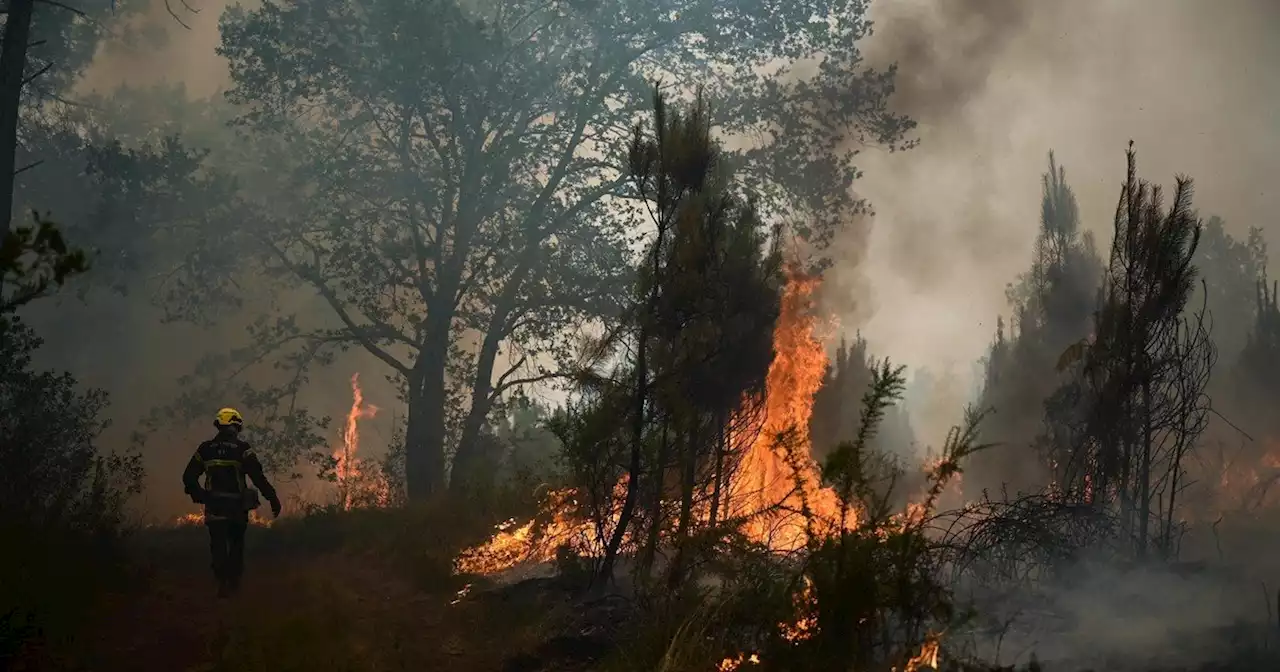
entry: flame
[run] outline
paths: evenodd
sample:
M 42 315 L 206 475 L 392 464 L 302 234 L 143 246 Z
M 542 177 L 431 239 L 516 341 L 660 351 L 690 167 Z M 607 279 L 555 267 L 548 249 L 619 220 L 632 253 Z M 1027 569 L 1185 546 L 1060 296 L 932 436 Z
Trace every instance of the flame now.
M 598 555 L 595 545 L 596 526 L 580 514 L 576 491 L 568 488 L 547 492 L 540 508 L 545 513 L 521 525 L 512 518 L 496 526 L 494 535 L 485 543 L 464 551 L 454 560 L 455 572 L 462 574 L 491 575 L 524 563 L 553 561 L 558 548 L 567 546 L 579 555 Z M 614 486 L 612 520 L 616 522 L 627 487 L 626 476 Z
M 370 475 L 363 473 L 361 467 L 361 460 L 358 456 L 360 442 L 359 419 L 375 417 L 379 409 L 375 405 L 365 405 L 363 392 L 359 382 L 359 373 L 354 373 L 351 378 L 352 402 L 345 421 L 342 446 L 332 455 L 336 461 L 335 469 L 341 506 L 345 510 L 349 510 L 356 506 L 362 495 L 372 495 L 371 499 L 380 506 L 386 506 L 389 500 L 389 489 L 385 483 L 376 482 L 370 483 Z
M 740 654 L 735 657 L 729 657 L 722 660 L 717 667 L 718 672 L 734 672 L 739 669 L 745 664 L 759 665 L 761 661 L 758 654 L 753 653 L 751 654 Z
M 736 477 L 728 485 L 724 505 L 727 517 L 748 519 L 744 533 L 751 539 L 783 553 L 798 550 L 809 540 L 803 508 L 807 507 L 818 520 L 832 522 L 820 531 L 831 532 L 841 510 L 836 492 L 820 486 L 820 470 L 810 454 L 809 422 L 812 415 L 814 396 L 821 386 L 829 362 L 812 313 L 812 295 L 820 280 L 792 272 L 781 298 L 781 310 L 774 332 L 774 356 L 767 373 L 763 420 L 760 429 L 744 454 Z M 567 543 L 580 554 L 589 555 L 596 526 L 579 515 L 573 490 L 550 492 L 539 517 L 518 527 L 513 520 L 502 524 L 487 542 L 463 552 L 454 563 L 459 573 L 494 574 L 524 562 L 544 562 L 553 559 L 557 545 Z M 614 522 L 626 491 L 625 477 L 615 487 Z M 844 525 L 856 525 L 856 515 L 851 515 Z
M 792 274 L 782 295 L 780 315 L 774 331 L 774 357 L 766 378 L 765 415 L 762 428 L 743 460 L 740 475 L 729 487 L 730 508 L 734 516 L 750 516 L 746 536 L 779 551 L 793 551 L 804 546 L 809 539 L 801 509 L 806 505 L 817 518 L 831 522 L 839 518 L 840 504 L 834 491 L 820 486 L 820 471 L 810 452 L 809 422 L 812 416 L 814 397 L 822 385 L 828 362 L 825 347 L 818 335 L 816 321 L 812 313 L 812 295 L 818 284 L 818 279 Z M 780 518 L 757 515 L 771 509 L 787 512 Z M 857 519 L 844 521 L 846 526 L 854 525 Z
M 790 623 L 779 623 L 778 627 L 783 638 L 788 641 L 794 643 L 810 639 L 817 631 L 817 604 L 812 582 L 808 576 L 803 576 L 804 586 L 793 597 L 793 604 L 796 614 L 795 620 Z
M 176 518 L 173 523 L 175 527 L 199 526 L 204 524 L 205 521 L 203 512 L 193 512 L 182 515 Z M 253 526 L 262 527 L 271 527 L 274 521 L 259 514 L 257 510 L 251 510 L 249 513 L 249 524 Z
M 926 666 L 935 670 L 939 668 L 940 635 L 930 633 L 926 638 L 919 653 L 908 660 L 904 668 L 903 672 L 915 672 L 922 666 Z
M 1224 455 L 1220 462 L 1202 465 L 1208 472 L 1206 481 L 1216 481 L 1216 487 L 1208 506 L 1203 506 L 1192 512 L 1192 516 L 1199 519 L 1212 520 L 1222 514 L 1232 512 L 1247 512 L 1259 509 L 1269 509 L 1280 505 L 1280 441 L 1267 439 L 1260 442 L 1261 449 L 1253 449 L 1230 458 Z

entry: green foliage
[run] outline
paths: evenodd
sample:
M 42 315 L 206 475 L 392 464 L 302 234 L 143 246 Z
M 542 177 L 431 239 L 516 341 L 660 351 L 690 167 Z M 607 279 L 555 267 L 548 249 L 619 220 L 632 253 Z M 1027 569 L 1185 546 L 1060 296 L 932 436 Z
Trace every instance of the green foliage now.
M 563 445 L 549 426 L 553 411 L 548 407 L 521 395 L 509 407 L 504 417 L 500 417 L 494 428 L 495 439 L 501 444 L 503 453 L 501 479 L 514 484 L 535 486 L 544 483 L 560 483 L 564 477 L 559 463 Z
M 665 95 L 654 91 L 652 127 L 635 126 L 628 154 L 629 175 L 651 218 L 654 231 L 639 267 L 632 297 L 615 329 L 586 346 L 576 375 L 585 398 L 571 413 L 571 425 L 561 424 L 575 484 L 585 490 L 595 512 L 619 511 L 617 523 L 600 542 L 607 548 L 600 570 L 606 577 L 625 539 L 643 539 L 641 565 L 650 566 L 660 545 L 676 544 L 676 559 L 667 570 L 670 585 L 682 583 L 700 525 L 715 528 L 733 467 L 745 446 L 730 444 L 744 405 L 759 404 L 773 352 L 772 333 L 777 317 L 782 276 L 777 231 L 768 236 L 754 201 L 736 195 L 734 177 L 725 154 L 710 134 L 711 111 L 701 97 L 690 106 L 668 105 Z M 615 503 L 615 485 L 625 476 L 625 498 Z M 707 521 L 695 521 L 695 507 L 713 512 Z
M 741 177 L 736 187 L 757 193 L 762 215 L 794 214 L 798 236 L 819 251 L 864 206 L 849 187 L 859 172 L 853 162 L 859 146 L 872 141 L 899 148 L 910 123 L 887 110 L 892 74 L 865 69 L 857 44 L 869 31 L 861 1 L 825 0 L 813 6 L 766 0 L 714 9 L 683 0 L 637 10 L 626 3 L 460 3 L 453 0 L 381 0 L 373 3 L 290 0 L 266 2 L 258 9 L 233 8 L 223 16 L 221 53 L 231 62 L 231 100 L 246 107 L 239 122 L 264 143 L 286 142 L 297 160 L 281 173 L 286 198 L 271 205 L 281 216 L 249 251 L 264 269 L 317 291 L 343 326 L 315 335 L 370 350 L 405 382 L 409 406 L 406 469 L 410 493 L 425 495 L 443 486 L 445 447 L 457 445 L 456 483 L 475 473 L 481 433 L 492 410 L 519 387 L 557 374 L 528 365 L 542 356 L 568 363 L 574 354 L 565 335 L 617 318 L 632 286 L 627 258 L 640 213 L 630 206 L 627 131 L 650 106 L 648 80 L 700 81 L 716 105 L 706 124 L 732 136 L 767 140 L 728 155 Z M 755 63 L 820 63 L 806 78 L 762 72 Z M 502 371 L 499 349 L 516 365 Z
M 87 255 L 81 250 L 68 247 L 57 224 L 33 211 L 33 225 L 19 226 L 12 229 L 0 244 L 0 286 L 4 287 L 6 295 L 0 298 L 0 315 L 8 314 L 42 296 L 51 288 L 61 286 L 73 275 L 86 271 L 88 267 Z
M 618 653 L 600 668 L 608 670 L 713 670 L 723 659 L 743 661 L 753 656 L 758 664 L 744 662 L 738 669 L 783 670 L 898 670 L 927 643 L 968 617 L 942 579 L 949 548 L 931 527 L 938 497 L 947 482 L 961 472 L 960 462 L 987 447 L 978 442 L 978 427 L 985 414 L 972 411 L 948 436 L 939 463 L 930 471 L 926 490 L 905 515 L 889 503 L 902 470 L 893 460 L 871 448 L 878 426 L 904 390 L 903 369 L 885 362 L 874 365 L 872 380 L 863 399 L 860 430 L 833 452 L 823 465 L 823 480 L 833 486 L 847 514 L 846 527 L 832 530 L 825 515 L 805 509 L 812 533 L 804 550 L 788 557 L 727 534 L 702 570 L 716 581 L 685 587 L 663 599 L 649 602 Z
M 824 669 L 880 669 L 902 665 L 930 639 L 955 624 L 960 616 L 949 588 L 942 580 L 943 547 L 927 528 L 935 513 L 937 499 L 947 482 L 961 472 L 960 463 L 987 446 L 977 443 L 978 426 L 984 414 L 969 411 L 964 424 L 953 429 L 942 447 L 940 462 L 930 470 L 926 495 L 903 514 L 893 512 L 891 498 L 902 469 L 872 449 L 874 436 L 888 409 L 901 398 L 905 383 L 902 366 L 894 369 L 887 360 L 873 369 L 872 382 L 864 397 L 859 431 L 852 439 L 841 444 L 823 463 L 823 479 L 833 485 L 842 507 L 841 530 L 829 535 L 813 535 L 803 566 L 808 587 L 800 617 L 808 618 L 813 634 L 790 646 L 789 652 L 775 651 L 769 658 L 785 655 L 793 669 L 806 669 L 803 661 Z
M 1054 475 L 1053 483 L 1067 498 L 1118 510 L 1124 533 L 1135 541 L 1134 550 L 1141 557 L 1154 542 L 1164 555 L 1172 554 L 1178 525 L 1174 518 L 1184 458 L 1192 452 L 1207 423 L 1209 404 L 1205 391 L 1217 356 L 1202 309 L 1187 309 L 1198 274 L 1194 259 L 1203 228 L 1192 207 L 1191 179 L 1179 176 L 1171 203 L 1165 210 L 1161 189 L 1138 178 L 1133 147 L 1128 150 L 1128 172 L 1117 208 L 1110 258 L 1094 321 L 1093 334 L 1071 376 L 1048 404 L 1046 453 Z
M 116 0 L 114 11 L 110 1 L 83 0 L 79 2 L 36 2 L 32 20 L 25 75 L 31 81 L 24 88 L 25 104 L 31 106 L 31 112 L 36 113 L 36 106 L 64 100 L 75 82 L 84 72 L 108 37 L 134 42 L 142 36 L 128 22 L 147 9 L 147 3 L 140 0 Z
M 116 575 L 119 548 L 114 542 L 124 523 L 126 499 L 140 491 L 142 469 L 139 455 L 103 453 L 95 444 L 107 399 L 101 391 L 80 392 L 71 375 L 32 371 L 31 358 L 41 341 L 17 319 L 6 315 L 0 323 L 0 533 L 7 541 L 0 567 L 0 662 L 33 637 L 53 642 L 73 636 L 101 588 Z
M 873 368 L 874 362 L 868 350 L 868 342 L 858 333 L 852 342 L 842 340 L 825 374 L 822 386 L 815 395 L 810 430 L 813 455 L 821 462 L 843 441 L 859 432 L 862 426 L 859 412 L 863 407 L 863 399 L 869 390 L 875 372 Z M 908 416 L 902 406 L 897 404 L 884 408 L 885 417 L 879 424 L 881 437 L 873 445 L 885 452 L 897 452 L 913 447 L 914 437 Z

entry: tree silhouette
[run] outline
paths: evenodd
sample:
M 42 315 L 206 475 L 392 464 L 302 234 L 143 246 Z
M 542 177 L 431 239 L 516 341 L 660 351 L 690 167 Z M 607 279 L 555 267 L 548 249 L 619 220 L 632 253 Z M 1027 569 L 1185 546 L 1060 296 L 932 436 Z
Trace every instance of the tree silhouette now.
M 1070 497 L 1117 508 L 1125 532 L 1132 536 L 1134 552 L 1143 557 L 1154 543 L 1162 553 L 1170 553 L 1177 532 L 1174 518 L 1185 456 L 1194 448 L 1207 423 L 1209 404 L 1205 392 L 1216 354 L 1201 308 L 1184 314 L 1198 274 L 1192 261 L 1203 229 L 1192 209 L 1191 179 L 1179 176 L 1170 207 L 1165 211 L 1161 189 L 1137 178 L 1136 155 L 1131 146 L 1128 152 L 1128 172 L 1116 211 L 1113 243 L 1091 341 L 1077 348 L 1080 357 L 1076 377 L 1056 394 L 1047 419 L 1052 436 L 1047 448 L 1058 486 Z
M 1016 489 L 1036 489 L 1045 476 L 1040 459 L 1033 447 L 1040 432 L 1045 403 L 1060 383 L 1054 369 L 1055 360 L 1064 348 L 1088 334 L 1102 268 L 1092 235 L 1080 231 L 1078 206 L 1073 192 L 1067 183 L 1065 170 L 1050 152 L 1048 171 L 1042 175 L 1042 211 L 1031 267 L 1006 291 L 1014 314 L 1011 324 L 999 318 L 995 340 L 987 357 L 982 406 L 996 411 L 984 424 L 984 433 L 1000 444 L 974 456 L 973 474 L 986 486 L 1012 485 Z

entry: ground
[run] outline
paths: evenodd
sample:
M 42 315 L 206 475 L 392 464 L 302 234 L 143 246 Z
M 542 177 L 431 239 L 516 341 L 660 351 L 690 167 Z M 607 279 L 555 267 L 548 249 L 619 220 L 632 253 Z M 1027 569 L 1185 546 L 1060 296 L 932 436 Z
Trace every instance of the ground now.
M 467 580 L 450 575 L 447 556 L 455 544 L 434 544 L 439 540 L 370 525 L 378 534 L 364 539 L 319 540 L 319 536 L 336 532 L 329 523 L 302 522 L 274 529 L 250 528 L 243 590 L 231 599 L 217 599 L 201 527 L 143 532 L 130 541 L 130 578 L 103 592 L 78 633 L 62 641 L 48 641 L 28 651 L 15 665 L 16 670 L 164 670 L 168 672 L 258 671 L 502 670 L 513 657 L 535 645 L 540 614 L 523 605 L 480 599 L 458 600 L 457 593 Z

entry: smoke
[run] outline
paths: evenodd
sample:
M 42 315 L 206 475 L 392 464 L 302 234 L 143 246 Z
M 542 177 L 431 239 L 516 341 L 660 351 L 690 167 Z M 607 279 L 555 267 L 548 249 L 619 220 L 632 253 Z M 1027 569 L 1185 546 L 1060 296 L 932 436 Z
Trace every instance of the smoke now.
M 113 30 L 116 35 L 129 35 L 133 39 L 108 39 L 101 44 L 97 55 L 77 86 L 77 93 L 108 92 L 121 85 L 138 87 L 166 83 L 181 83 L 193 99 L 206 98 L 220 91 L 230 83 L 226 62 L 214 52 L 220 41 L 218 19 L 227 7 L 240 4 L 251 8 L 260 4 L 255 0 L 167 0 L 132 0 L 136 3 L 146 3 L 146 10 L 120 20 Z
M 109 424 L 100 440 L 106 448 L 126 449 L 139 423 L 155 409 L 169 404 L 180 392 L 178 378 L 193 371 L 204 356 L 226 353 L 245 344 L 246 328 L 257 314 L 251 309 L 206 328 L 178 323 L 163 323 L 163 312 L 147 302 L 147 287 L 132 287 L 125 297 L 98 290 L 82 302 L 69 291 L 37 303 L 26 314 L 46 340 L 40 364 L 71 371 L 84 386 L 103 389 L 110 395 Z M 226 62 L 214 52 L 219 41 L 218 18 L 235 0 L 170 0 L 168 9 L 164 0 L 133 0 L 147 5 L 143 12 L 129 13 L 123 11 L 129 0 L 121 0 L 122 11 L 72 93 L 82 96 L 93 93 L 108 96 L 120 86 L 136 88 L 180 84 L 190 106 L 216 99 L 230 82 Z M 296 403 L 316 415 L 335 418 L 330 430 L 332 446 L 341 446 L 341 420 L 351 403 L 350 376 L 361 372 L 367 400 L 389 411 L 363 423 L 366 445 L 376 449 L 390 443 L 396 418 L 403 419 L 395 386 L 386 380 L 386 367 L 361 349 L 342 353 L 332 367 L 317 367 Z M 165 520 L 192 509 L 179 484 L 179 475 L 198 442 L 210 438 L 213 408 L 188 426 L 178 422 L 149 437 L 143 451 L 146 474 L 143 496 L 134 504 L 141 518 Z M 288 290 L 259 311 L 299 315 L 302 324 L 327 324 L 334 318 L 314 292 Z M 181 127 L 182 119 L 171 119 L 175 102 L 163 95 L 154 97 L 155 109 L 134 108 L 140 124 L 172 122 Z M 285 483 L 281 473 L 276 484 L 285 496 L 313 494 L 314 484 Z M 256 419 L 248 401 L 230 397 L 220 402 L 244 410 L 251 435 Z M 278 373 L 268 369 L 246 373 L 255 384 L 279 383 Z M 269 294 L 255 291 L 254 278 L 240 278 L 249 297 Z M 92 339 L 82 338 L 85 329 L 96 334 Z M 218 129 L 196 129 L 215 134 Z
M 1231 235 L 1242 238 L 1249 226 L 1268 226 L 1280 200 L 1270 183 L 1280 169 L 1280 128 L 1275 124 L 1280 82 L 1272 73 L 1280 58 L 1280 4 L 1267 0 L 1092 0 L 1084 3 L 1047 0 L 885 0 L 871 7 L 876 31 L 864 47 L 868 60 L 880 67 L 898 63 L 898 89 L 891 104 L 918 121 L 919 147 L 900 153 L 865 152 L 858 189 L 876 211 L 869 236 L 856 231 L 836 246 L 846 251 L 827 283 L 844 295 L 828 299 L 846 330 L 861 329 L 873 353 L 930 372 L 907 399 L 916 435 L 924 443 L 939 444 L 980 382 L 974 363 L 987 352 L 999 316 L 1010 317 L 1005 288 L 1027 270 L 1040 219 L 1041 180 L 1051 148 L 1078 198 L 1082 228 L 1094 232 L 1101 247 L 1110 243 L 1113 211 L 1124 174 L 1126 144 L 1134 140 L 1143 177 L 1169 186 L 1180 172 L 1196 179 L 1196 205 L 1202 216 L 1221 215 Z M 1095 654 L 1146 659 L 1190 632 L 1202 635 L 1225 623 L 1265 619 L 1267 595 L 1258 592 L 1267 572 L 1231 571 L 1232 579 L 1115 575 L 1103 569 L 1057 596 L 1057 610 L 1071 622 L 1054 625 L 1043 614 L 1008 614 L 1035 630 L 1001 634 L 1006 662 L 1029 649 L 1050 657 L 1075 658 Z M 1187 539 L 1182 551 L 1216 562 L 1226 546 L 1215 531 L 1209 538 Z M 1243 536 L 1233 550 L 1255 557 L 1271 557 Z M 1052 361 L 1042 370 L 1023 374 L 1054 376 Z
M 871 4 L 876 30 L 864 48 L 873 65 L 899 65 L 895 106 L 918 121 L 919 147 L 903 153 L 864 152 L 859 189 L 876 211 L 869 239 L 854 236 L 837 244 L 847 255 L 830 276 L 825 297 L 847 331 L 862 330 L 875 353 L 932 373 L 911 394 L 918 438 L 936 444 L 976 387 L 974 362 L 985 353 L 999 315 L 1008 313 L 1004 287 L 1026 268 L 1039 217 L 1039 181 L 1048 149 L 1055 149 L 1080 200 L 1083 225 L 1107 241 L 1128 139 L 1136 140 L 1143 175 L 1168 183 L 1180 171 L 1197 178 L 1197 203 L 1203 213 L 1223 215 L 1232 234 L 1263 224 L 1280 199 L 1265 183 L 1280 167 L 1280 132 L 1273 123 L 1280 82 L 1271 76 L 1271 65 L 1280 61 L 1280 43 L 1270 40 L 1280 26 L 1280 8 L 1268 0 L 1097 0 L 1069 3 L 1052 0 L 884 0 Z M 177 20 L 160 0 L 134 0 L 149 3 L 147 10 L 128 19 L 134 41 L 106 41 L 77 89 L 106 92 L 122 84 L 182 83 L 193 100 L 215 95 L 229 84 L 225 62 L 216 54 L 218 17 L 234 0 L 191 0 L 170 2 Z M 346 370 L 335 373 L 333 411 L 344 409 Z M 179 365 L 169 362 L 153 368 L 145 361 L 134 365 L 148 370 L 169 374 Z M 126 389 L 116 375 L 107 388 Z
M 903 153 L 866 152 L 862 164 L 865 176 L 856 187 L 877 212 L 867 243 L 844 241 L 849 256 L 834 271 L 831 284 L 850 297 L 833 302 L 846 329 L 861 329 L 876 354 L 963 378 L 940 402 L 955 409 L 952 417 L 916 429 L 923 440 L 938 441 L 975 388 L 973 362 L 983 355 L 993 336 L 997 316 L 1008 313 L 1004 287 L 1028 267 L 1039 218 L 1040 176 L 1053 149 L 1080 201 L 1082 226 L 1107 244 L 1128 141 L 1135 140 L 1142 175 L 1168 185 L 1179 172 L 1195 177 L 1199 211 L 1224 217 L 1233 236 L 1267 223 L 1280 198 L 1267 184 L 1280 167 L 1280 130 L 1273 121 L 1280 85 L 1271 70 L 1280 60 L 1280 5 L 1266 0 L 1234 0 L 1212 3 L 1189 0 L 1097 0 L 1067 3 L 1050 0 L 897 0 L 872 4 L 876 31 L 864 47 L 869 61 L 879 66 L 898 63 L 898 89 L 892 104 L 918 121 L 919 147 Z

